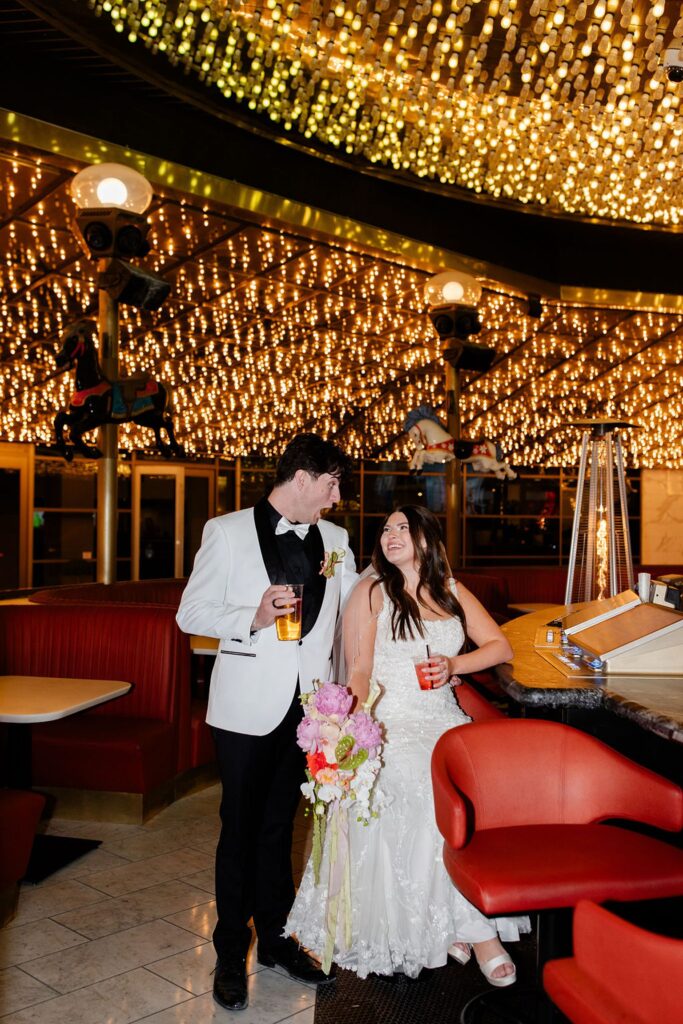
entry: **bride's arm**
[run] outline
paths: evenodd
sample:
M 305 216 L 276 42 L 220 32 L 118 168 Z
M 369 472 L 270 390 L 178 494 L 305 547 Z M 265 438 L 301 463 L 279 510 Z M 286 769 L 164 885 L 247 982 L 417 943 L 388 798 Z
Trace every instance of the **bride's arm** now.
M 457 596 L 466 616 L 468 636 L 477 644 L 477 650 L 451 657 L 449 662 L 452 675 L 466 674 L 486 669 L 510 660 L 513 654 L 511 646 L 500 628 L 477 599 L 459 582 L 457 588 Z
M 376 630 L 376 621 L 383 602 L 379 586 L 371 590 L 373 580 L 368 578 L 360 581 L 354 589 L 348 601 L 342 620 L 344 652 L 347 676 L 346 684 L 357 699 L 357 706 L 362 705 L 367 698 L 373 665 Z

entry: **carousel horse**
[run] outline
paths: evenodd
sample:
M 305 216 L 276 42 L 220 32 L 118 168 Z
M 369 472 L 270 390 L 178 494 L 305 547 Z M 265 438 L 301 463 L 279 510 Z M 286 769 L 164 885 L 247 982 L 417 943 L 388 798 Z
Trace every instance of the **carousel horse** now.
M 170 407 L 170 393 L 162 382 L 149 378 L 132 378 L 110 382 L 102 372 L 93 339 L 94 327 L 91 321 L 80 321 L 68 333 L 56 358 L 56 366 L 68 369 L 76 367 L 75 391 L 70 398 L 69 412 L 59 411 L 54 420 L 57 446 L 66 460 L 71 461 L 75 452 L 94 458 L 100 458 L 102 454 L 98 448 L 86 444 L 83 439 L 84 434 L 104 424 L 131 421 L 154 430 L 157 446 L 164 457 L 182 456 L 185 449 L 176 441 Z M 64 438 L 64 426 L 69 428 L 71 447 Z M 167 432 L 168 444 L 161 437 L 162 428 Z
M 419 472 L 425 464 L 450 462 L 454 457 L 470 466 L 474 471 L 482 473 L 491 472 L 499 479 L 515 479 L 517 475 L 505 460 L 499 445 L 487 439 L 475 441 L 463 440 L 456 440 L 446 431 L 431 406 L 421 406 L 408 414 L 403 427 L 417 446 L 410 463 L 410 471 Z

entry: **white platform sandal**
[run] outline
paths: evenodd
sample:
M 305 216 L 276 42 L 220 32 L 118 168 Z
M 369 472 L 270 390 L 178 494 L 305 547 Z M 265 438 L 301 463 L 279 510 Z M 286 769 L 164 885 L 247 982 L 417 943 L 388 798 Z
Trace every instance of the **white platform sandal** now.
M 472 949 L 470 944 L 466 943 L 453 943 L 448 949 L 448 955 L 450 956 L 463 966 L 467 964 L 471 958 L 472 954 Z M 466 949 L 460 948 L 466 945 Z
M 497 987 L 505 987 L 513 984 L 516 980 L 516 969 L 514 963 L 508 953 L 504 953 L 479 964 L 479 968 L 484 976 L 491 985 Z M 494 977 L 493 972 L 497 967 L 508 963 L 512 965 L 513 969 L 512 973 L 499 977 Z

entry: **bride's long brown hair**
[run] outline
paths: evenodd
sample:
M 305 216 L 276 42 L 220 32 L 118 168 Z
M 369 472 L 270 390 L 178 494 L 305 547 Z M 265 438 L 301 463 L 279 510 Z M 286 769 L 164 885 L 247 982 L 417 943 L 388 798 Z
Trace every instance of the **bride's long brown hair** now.
M 377 576 L 371 588 L 383 584 L 392 606 L 391 622 L 393 638 L 404 640 L 415 637 L 415 630 L 420 637 L 426 636 L 418 604 L 422 592 L 430 597 L 434 604 L 449 615 L 460 619 L 466 634 L 466 620 L 462 607 L 450 588 L 448 582 L 451 575 L 438 518 L 423 506 L 402 505 L 387 515 L 378 533 L 372 558 L 372 563 Z M 401 512 L 406 517 L 414 547 L 419 579 L 416 591 L 417 601 L 407 592 L 403 572 L 387 560 L 382 550 L 381 541 L 383 530 L 390 515 Z

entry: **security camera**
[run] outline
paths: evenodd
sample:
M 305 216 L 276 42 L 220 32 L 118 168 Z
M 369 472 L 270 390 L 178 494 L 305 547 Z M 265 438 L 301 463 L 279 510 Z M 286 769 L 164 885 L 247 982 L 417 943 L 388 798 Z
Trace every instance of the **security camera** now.
M 669 81 L 678 83 L 683 81 L 683 48 L 674 47 L 667 50 L 664 57 L 664 65 Z
M 453 337 L 465 339 L 471 335 L 479 333 L 481 325 L 476 308 L 469 306 L 457 304 L 452 304 L 448 306 L 442 306 L 429 310 L 429 316 L 436 331 L 441 339 L 448 339 Z

